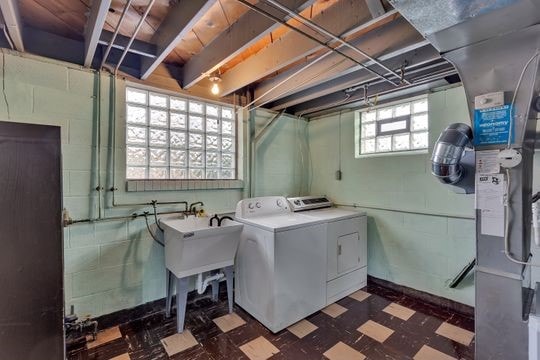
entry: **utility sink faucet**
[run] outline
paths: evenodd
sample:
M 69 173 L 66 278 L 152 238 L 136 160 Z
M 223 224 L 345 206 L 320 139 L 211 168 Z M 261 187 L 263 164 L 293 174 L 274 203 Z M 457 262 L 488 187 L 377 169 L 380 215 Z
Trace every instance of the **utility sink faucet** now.
M 204 203 L 199 201 L 200 202 L 191 203 L 189 207 L 189 213 L 191 214 L 195 214 L 196 210 L 196 205 L 204 206 Z

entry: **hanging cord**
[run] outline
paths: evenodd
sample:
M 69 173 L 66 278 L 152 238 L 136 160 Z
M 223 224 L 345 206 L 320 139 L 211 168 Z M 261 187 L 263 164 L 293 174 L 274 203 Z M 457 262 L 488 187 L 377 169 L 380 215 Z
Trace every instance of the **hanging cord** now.
M 162 246 L 164 246 L 164 243 L 158 239 L 152 231 L 151 232 L 150 226 L 148 220 L 148 216 L 149 212 L 145 211 L 144 214 L 145 221 L 146 223 L 147 229 L 154 241 L 155 241 Z
M 515 122 L 514 117 L 513 111 L 518 92 L 525 73 L 528 67 L 537 56 L 540 55 L 540 51 L 538 49 L 525 64 L 519 77 L 516 86 L 512 99 L 510 107 L 511 114 L 510 115 L 510 122 L 508 140 L 507 145 L 507 149 L 511 149 L 512 137 L 512 130 Z M 523 129 L 522 133 L 524 132 L 527 121 L 526 122 L 526 118 L 523 125 Z
M 342 110 L 340 110 L 339 112 L 338 123 L 339 121 L 338 128 L 339 133 L 338 136 L 338 170 L 340 173 L 340 177 L 341 179 L 342 161 L 342 121 Z

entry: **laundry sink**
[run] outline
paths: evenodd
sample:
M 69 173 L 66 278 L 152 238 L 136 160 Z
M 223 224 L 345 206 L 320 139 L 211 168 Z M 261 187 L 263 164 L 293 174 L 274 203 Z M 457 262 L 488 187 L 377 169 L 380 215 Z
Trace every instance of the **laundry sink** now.
M 177 278 L 181 278 L 216 269 L 233 265 L 243 225 L 235 221 L 224 219 L 220 226 L 209 226 L 209 218 L 188 217 L 184 219 L 163 219 L 160 224 L 164 231 L 165 249 L 165 265 Z

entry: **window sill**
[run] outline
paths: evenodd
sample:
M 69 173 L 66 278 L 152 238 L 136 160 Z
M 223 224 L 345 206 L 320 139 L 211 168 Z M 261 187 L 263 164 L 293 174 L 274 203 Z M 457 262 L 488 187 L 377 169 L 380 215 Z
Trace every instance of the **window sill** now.
M 241 189 L 245 186 L 243 180 L 126 180 L 126 191 L 129 192 L 158 191 L 177 191 L 200 190 L 236 189 Z
M 396 156 L 417 155 L 425 154 L 429 154 L 427 149 L 422 149 L 424 150 L 414 150 L 406 151 L 392 152 L 378 153 L 366 154 L 356 155 L 355 157 L 356 159 L 369 158 L 375 157 Z

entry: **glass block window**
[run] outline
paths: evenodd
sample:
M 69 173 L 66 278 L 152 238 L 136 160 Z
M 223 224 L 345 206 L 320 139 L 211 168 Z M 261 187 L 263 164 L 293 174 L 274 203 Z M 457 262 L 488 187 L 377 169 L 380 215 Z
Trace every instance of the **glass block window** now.
M 360 119 L 359 126 L 360 138 L 359 155 L 367 155 L 383 153 L 391 153 L 424 150 L 428 148 L 428 132 L 429 128 L 428 119 L 428 102 L 427 97 L 423 97 L 390 106 L 381 107 L 374 109 L 368 109 L 360 111 Z
M 236 127 L 234 110 L 230 105 L 210 103 L 200 100 L 179 97 L 130 87 L 126 88 L 126 179 L 236 179 Z

